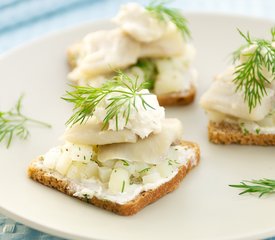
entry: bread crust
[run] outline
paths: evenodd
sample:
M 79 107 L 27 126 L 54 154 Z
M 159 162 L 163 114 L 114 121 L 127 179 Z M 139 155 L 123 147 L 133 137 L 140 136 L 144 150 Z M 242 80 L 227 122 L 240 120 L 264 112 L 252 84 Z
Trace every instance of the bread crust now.
M 28 169 L 28 174 L 30 178 L 49 187 L 53 188 L 70 196 L 75 197 L 79 199 L 101 208 L 115 213 L 120 215 L 127 216 L 135 214 L 148 205 L 154 202 L 163 196 L 175 190 L 186 175 L 193 167 L 191 163 L 189 162 L 188 166 L 181 166 L 177 174 L 169 181 L 154 189 L 142 192 L 134 199 L 124 204 L 120 204 L 107 200 L 103 200 L 96 197 L 95 196 L 90 199 L 85 198 L 77 196 L 74 196 L 74 191 L 72 187 L 70 187 L 70 182 L 63 179 L 59 179 L 54 176 L 47 171 L 41 168 L 36 167 L 34 163 L 38 161 L 42 161 L 41 157 L 34 160 L 30 165 Z M 182 141 L 179 144 L 193 148 L 196 156 L 196 165 L 199 161 L 200 157 L 200 151 L 198 145 L 194 143 Z
M 196 89 L 194 85 L 192 84 L 189 90 L 184 92 L 177 92 L 159 95 L 157 95 L 158 100 L 160 105 L 165 106 L 172 106 L 187 105 L 194 101 L 196 94 Z M 75 68 L 77 64 L 76 59 L 77 59 L 80 47 L 80 43 L 77 43 L 68 48 L 67 53 L 68 64 L 71 70 Z
M 208 137 L 210 141 L 216 144 L 232 144 L 251 145 L 270 146 L 274 146 L 275 144 L 275 134 L 263 134 L 243 133 L 243 132 L 238 124 L 233 124 L 225 122 L 218 123 L 212 122 L 210 121 L 208 125 Z
M 177 92 L 160 95 L 157 95 L 157 99 L 158 99 L 160 105 L 165 106 L 174 106 L 183 105 L 187 105 L 194 101 L 196 94 L 196 89 L 194 85 L 192 84 L 188 92 Z

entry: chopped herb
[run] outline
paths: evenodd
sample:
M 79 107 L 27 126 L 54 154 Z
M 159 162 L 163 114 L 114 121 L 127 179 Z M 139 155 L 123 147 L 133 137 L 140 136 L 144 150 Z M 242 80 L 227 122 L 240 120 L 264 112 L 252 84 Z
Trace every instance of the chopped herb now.
M 180 164 L 178 161 L 174 160 L 168 160 L 168 165 Z
M 147 168 L 142 169 L 144 170 L 139 171 L 140 174 L 143 174 L 147 172 L 152 168 L 149 167 Z
M 244 135 L 245 135 L 249 134 L 249 130 L 246 128 L 245 127 L 245 123 L 243 122 L 241 122 L 240 125 L 242 131 Z
M 83 194 L 84 199 L 88 204 L 90 201 L 90 196 L 87 194 Z
M 122 161 L 124 166 L 129 166 L 129 163 L 128 162 L 124 160 L 119 160 Z
M 248 129 L 244 128 L 243 127 L 243 131 L 244 135 L 250 134 L 249 133 Z
M 121 193 L 123 193 L 125 188 L 125 180 L 123 180 L 122 186 Z
M 259 134 L 260 132 L 260 128 L 257 128 L 256 130 L 256 134 Z

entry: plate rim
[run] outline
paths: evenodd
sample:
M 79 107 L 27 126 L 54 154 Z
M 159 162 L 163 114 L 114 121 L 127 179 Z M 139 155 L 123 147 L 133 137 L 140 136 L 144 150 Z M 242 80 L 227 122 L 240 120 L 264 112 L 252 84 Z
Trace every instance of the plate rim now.
M 66 27 L 62 29 L 58 29 L 46 34 L 33 39 L 27 41 L 10 48 L 7 50 L 0 53 L 0 61 L 1 61 L 8 56 L 13 54 L 15 52 L 30 46 L 33 44 L 37 44 L 42 41 L 45 41 L 50 38 L 57 37 L 60 35 L 62 35 L 72 31 L 74 31 L 80 28 L 84 28 L 90 25 L 94 25 L 97 24 L 101 25 L 111 21 L 111 18 L 101 18 L 103 19 L 98 19 L 89 21 L 85 21 L 81 23 L 71 26 Z M 237 13 L 225 13 L 213 11 L 200 11 L 196 10 L 192 11 L 184 11 L 183 9 L 179 9 L 185 14 L 183 15 L 187 15 L 187 21 L 188 19 L 188 15 L 196 16 L 226 18 L 240 18 L 247 21 L 253 20 L 267 22 L 265 23 L 271 24 L 275 24 L 275 20 L 270 17 L 265 17 L 246 15 L 241 14 Z

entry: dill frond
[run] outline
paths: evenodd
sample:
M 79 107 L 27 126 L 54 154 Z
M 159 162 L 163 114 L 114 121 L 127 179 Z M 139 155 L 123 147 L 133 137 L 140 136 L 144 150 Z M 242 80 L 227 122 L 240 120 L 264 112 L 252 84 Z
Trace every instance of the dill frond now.
M 228 185 L 231 187 L 243 189 L 243 191 L 239 194 L 242 195 L 246 193 L 258 193 L 260 198 L 261 197 L 264 195 L 271 194 L 275 193 L 275 180 L 271 179 L 269 179 L 263 178 L 265 179 L 247 181 L 243 181 L 238 184 Z
M 256 46 L 255 50 L 251 53 L 244 55 L 248 59 L 236 66 L 235 77 L 233 81 L 236 85 L 236 91 L 244 90 L 244 101 L 248 103 L 250 113 L 258 104 L 260 104 L 263 97 L 267 94 L 265 86 L 275 79 L 275 49 L 272 45 L 271 41 L 269 41 L 262 39 L 251 39 L 249 32 L 246 35 L 238 29 L 239 33 L 246 40 L 246 44 L 242 46 L 233 53 L 233 63 L 240 59 L 243 50 L 253 45 Z M 273 78 L 272 80 L 267 79 L 264 73 L 264 69 L 272 73 Z M 271 28 L 272 41 L 275 36 L 275 28 Z
M 169 8 L 165 6 L 165 4 L 170 1 L 163 1 L 159 0 L 161 1 L 153 1 L 147 6 L 145 8 L 161 21 L 165 21 L 170 20 L 177 28 L 181 33 L 184 39 L 188 39 L 192 36 L 191 35 L 190 31 L 187 25 L 187 21 L 185 17 L 184 18 L 180 10 L 175 8 Z
M 139 110 L 136 107 L 136 99 L 138 98 L 142 101 L 142 106 L 144 109 L 153 108 L 145 101 L 144 96 L 151 93 L 145 93 L 139 92 L 143 89 L 147 88 L 148 82 L 143 82 L 138 85 L 138 76 L 134 79 L 131 78 L 122 71 L 118 70 L 116 76 L 112 80 L 108 81 L 99 88 L 88 87 L 78 86 L 72 86 L 74 90 L 69 92 L 67 90 L 67 96 L 62 98 L 64 100 L 70 102 L 74 104 L 74 109 L 75 113 L 70 117 L 66 124 L 71 126 L 78 123 L 81 124 L 86 122 L 93 114 L 96 108 L 104 98 L 108 97 L 109 94 L 116 93 L 110 98 L 108 98 L 109 103 L 105 110 L 107 110 L 106 115 L 103 121 L 103 130 L 107 127 L 110 120 L 115 118 L 116 124 L 116 129 L 118 129 L 118 120 L 120 113 L 126 120 L 125 124 L 128 124 L 130 114 L 133 109 Z
M 15 136 L 21 139 L 26 139 L 29 137 L 30 133 L 28 129 L 27 128 L 27 123 L 33 123 L 41 125 L 49 128 L 52 126 L 48 124 L 28 117 L 23 114 L 22 113 L 22 103 L 23 95 L 21 95 L 16 104 L 13 108 L 8 111 L 4 112 L 5 111 L 0 111 L 0 142 L 6 141 L 6 147 L 9 148 Z

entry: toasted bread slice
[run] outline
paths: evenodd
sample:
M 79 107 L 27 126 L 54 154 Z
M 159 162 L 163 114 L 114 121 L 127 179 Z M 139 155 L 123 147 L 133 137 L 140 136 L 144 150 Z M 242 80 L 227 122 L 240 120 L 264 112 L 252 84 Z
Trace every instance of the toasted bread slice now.
M 108 210 L 120 215 L 127 216 L 135 214 L 149 204 L 154 202 L 166 194 L 175 190 L 186 175 L 192 168 L 198 164 L 200 157 L 200 151 L 198 145 L 194 143 L 182 141 L 181 140 L 180 145 L 185 146 L 192 148 L 195 154 L 195 158 L 193 164 L 189 161 L 188 165 L 180 167 L 177 174 L 169 181 L 165 183 L 154 189 L 142 192 L 136 197 L 132 200 L 124 204 L 120 204 L 107 200 L 100 199 L 95 196 L 89 199 L 75 196 L 75 188 L 71 186 L 72 184 L 69 179 L 61 176 L 59 178 L 57 174 L 52 174 L 52 170 L 48 170 L 40 166 L 38 163 L 43 161 L 42 157 L 36 159 L 31 163 L 29 167 L 28 172 L 29 177 L 36 181 L 45 185 L 53 188 L 70 196 L 72 196 L 101 208 Z
M 194 85 L 191 85 L 191 87 L 188 92 L 177 92 L 160 95 L 157 95 L 158 100 L 160 105 L 165 106 L 172 106 L 185 105 L 189 104 L 194 101 L 196 93 L 196 90 Z
M 255 145 L 268 146 L 275 145 L 275 134 L 262 134 L 244 133 L 238 124 L 233 124 L 225 122 L 217 123 L 213 122 L 209 122 L 208 129 L 208 136 L 210 141 L 216 144 L 232 144 L 251 145 Z
M 165 106 L 171 106 L 175 105 L 176 106 L 181 105 L 185 105 L 189 104 L 194 101 L 196 94 L 196 89 L 194 85 L 192 84 L 189 90 L 190 91 L 181 92 L 177 92 L 160 95 L 157 95 L 158 100 L 160 105 Z M 76 60 L 78 56 L 80 45 L 79 43 L 73 45 L 68 49 L 67 54 L 68 63 L 70 68 L 71 69 L 75 68 L 77 64 Z

